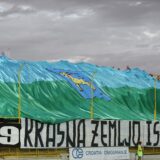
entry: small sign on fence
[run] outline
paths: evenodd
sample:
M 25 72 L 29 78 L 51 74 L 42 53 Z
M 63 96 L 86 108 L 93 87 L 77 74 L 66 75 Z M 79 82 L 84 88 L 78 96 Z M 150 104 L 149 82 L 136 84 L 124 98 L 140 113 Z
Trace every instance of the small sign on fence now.
M 70 148 L 69 151 L 69 159 L 72 160 L 129 160 L 130 156 L 129 157 L 129 152 L 128 147 L 92 147 L 88 148 Z

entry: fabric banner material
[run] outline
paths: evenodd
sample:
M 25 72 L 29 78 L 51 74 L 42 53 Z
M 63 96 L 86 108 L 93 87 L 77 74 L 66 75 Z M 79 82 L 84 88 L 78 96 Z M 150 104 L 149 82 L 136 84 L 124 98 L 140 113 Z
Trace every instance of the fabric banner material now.
M 95 120 L 76 120 L 58 124 L 46 124 L 38 122 L 33 120 L 27 119 L 22 119 L 21 124 L 21 134 L 20 136 L 21 148 L 55 148 L 78 147 L 94 147 L 129 146 L 137 146 L 138 141 L 142 141 L 142 145 L 150 147 L 160 147 L 160 121 L 127 121 L 105 120 L 101 121 Z
M 17 107 L 21 101 L 21 117 L 32 119 L 46 123 L 62 123 L 67 121 L 71 121 L 75 119 L 89 119 L 93 116 L 94 119 L 99 119 L 104 120 L 108 119 L 117 120 L 153 120 L 154 107 L 155 105 L 160 106 L 160 80 L 157 80 L 148 73 L 138 68 L 129 68 L 125 70 L 117 70 L 116 68 L 94 65 L 96 64 L 82 63 L 72 63 L 65 61 L 52 62 L 44 61 L 38 61 L 34 62 L 22 60 L 16 60 L 2 55 L 0 58 L 0 101 L 1 117 L 17 117 Z M 160 121 L 160 108 L 156 107 L 156 119 Z M 90 113 L 90 105 L 94 106 L 94 114 Z
M 69 159 L 72 160 L 78 160 L 76 159 L 81 160 L 128 160 L 130 159 L 128 147 L 101 147 L 95 148 L 97 147 L 94 147 L 90 148 L 70 148 L 69 151 Z

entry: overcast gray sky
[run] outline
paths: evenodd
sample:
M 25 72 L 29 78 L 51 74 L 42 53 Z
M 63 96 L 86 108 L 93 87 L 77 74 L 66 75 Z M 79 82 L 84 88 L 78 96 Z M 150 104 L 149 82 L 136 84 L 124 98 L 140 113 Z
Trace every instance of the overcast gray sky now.
M 150 72 L 160 73 L 160 0 L 0 0 L 0 51 L 5 51 L 11 58 L 33 60 L 48 60 L 53 61 L 61 59 L 67 59 L 73 62 L 84 61 L 94 64 L 124 68 L 128 65 L 132 67 L 139 67 Z

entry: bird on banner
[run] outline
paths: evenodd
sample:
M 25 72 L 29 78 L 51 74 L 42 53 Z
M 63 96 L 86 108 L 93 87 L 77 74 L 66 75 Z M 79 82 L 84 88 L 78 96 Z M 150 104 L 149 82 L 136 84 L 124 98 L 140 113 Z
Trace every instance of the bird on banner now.
M 67 81 L 70 85 L 76 89 L 81 95 L 82 96 L 87 99 L 90 99 L 94 97 L 106 99 L 104 100 L 109 101 L 111 100 L 109 96 L 104 93 L 103 92 L 96 84 L 91 81 L 92 80 L 85 75 L 81 73 L 83 72 L 76 71 L 72 71 L 59 69 L 52 69 L 46 68 L 46 70 L 52 73 L 56 73 L 57 74 Z M 91 91 L 92 89 L 93 94 L 92 96 Z

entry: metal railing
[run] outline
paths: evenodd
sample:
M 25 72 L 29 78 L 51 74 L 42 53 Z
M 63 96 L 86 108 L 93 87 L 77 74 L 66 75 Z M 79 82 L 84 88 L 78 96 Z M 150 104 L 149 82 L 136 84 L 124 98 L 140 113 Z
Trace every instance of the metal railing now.
M 32 157 L 55 157 L 59 158 L 62 155 L 67 155 L 69 153 L 69 149 L 65 148 L 67 149 L 27 149 L 11 148 L 1 148 L 0 151 L 0 158 L 17 158 L 15 157 L 19 158 Z

